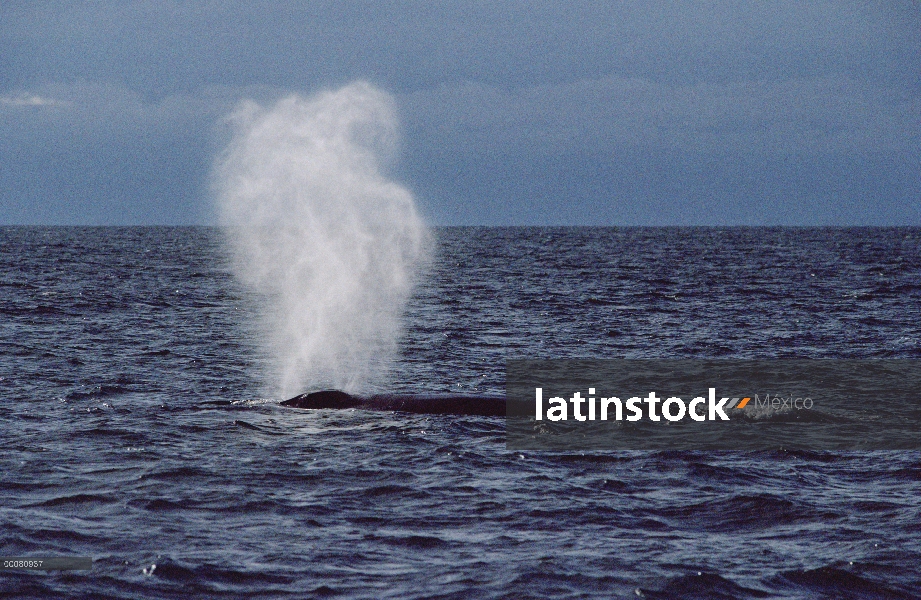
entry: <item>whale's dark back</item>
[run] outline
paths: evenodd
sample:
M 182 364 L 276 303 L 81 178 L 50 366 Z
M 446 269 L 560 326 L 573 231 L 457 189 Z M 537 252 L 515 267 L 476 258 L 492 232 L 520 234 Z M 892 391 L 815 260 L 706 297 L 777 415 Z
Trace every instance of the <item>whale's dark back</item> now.
M 352 408 L 381 411 L 397 411 L 420 414 L 441 414 L 487 416 L 506 416 L 506 403 L 505 398 L 455 395 L 413 395 L 383 394 L 366 397 L 356 396 L 337 390 L 327 390 L 303 394 L 284 401 L 280 404 L 289 407 L 305 409 L 343 409 Z
M 338 409 L 357 408 L 361 403 L 361 398 L 336 390 L 327 390 L 310 393 L 302 394 L 282 402 L 281 405 L 295 408 L 312 409 Z

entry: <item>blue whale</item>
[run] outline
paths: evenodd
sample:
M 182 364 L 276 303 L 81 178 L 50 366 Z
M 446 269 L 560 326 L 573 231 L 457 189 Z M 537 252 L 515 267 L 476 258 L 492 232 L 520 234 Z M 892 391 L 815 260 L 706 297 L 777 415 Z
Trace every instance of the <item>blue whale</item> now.
M 282 406 L 304 409 L 355 409 L 379 411 L 396 411 L 419 414 L 470 415 L 479 416 L 506 416 L 505 398 L 480 396 L 446 395 L 414 395 L 382 394 L 367 396 L 352 395 L 338 390 L 326 390 L 302 394 L 281 402 Z

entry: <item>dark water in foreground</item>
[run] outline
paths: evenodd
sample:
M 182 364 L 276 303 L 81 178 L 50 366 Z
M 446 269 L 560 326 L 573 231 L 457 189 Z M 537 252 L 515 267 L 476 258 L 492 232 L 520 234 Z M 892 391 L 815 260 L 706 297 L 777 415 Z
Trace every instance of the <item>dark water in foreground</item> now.
M 0 440 L 0 555 L 92 555 L 93 571 L 0 573 L 0 593 L 18 597 L 181 598 L 200 596 L 228 598 L 523 598 L 644 597 L 673 598 L 921 598 L 921 453 L 671 452 L 520 453 L 506 451 L 503 419 L 283 409 L 261 391 L 265 361 L 244 324 L 253 320 L 253 303 L 232 280 L 215 231 L 201 228 L 0 229 Z M 408 308 L 406 337 L 391 389 L 401 392 L 502 392 L 505 358 L 711 358 L 776 357 L 921 358 L 921 229 L 520 229 L 440 229 L 441 252 L 429 279 Z

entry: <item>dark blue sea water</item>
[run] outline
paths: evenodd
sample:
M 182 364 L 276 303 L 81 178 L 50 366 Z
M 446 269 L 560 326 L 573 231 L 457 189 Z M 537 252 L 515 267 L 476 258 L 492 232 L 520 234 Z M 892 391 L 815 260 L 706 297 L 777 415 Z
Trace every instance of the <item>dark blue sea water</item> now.
M 202 228 L 8 228 L 0 230 L 0 555 L 82 555 L 94 558 L 92 571 L 0 573 L 0 594 L 15 597 L 132 598 L 607 598 L 921 598 L 921 454 L 914 452 L 817 453 L 795 452 L 508 452 L 502 419 L 351 411 L 304 411 L 282 408 L 264 390 L 268 362 L 254 328 L 259 304 L 233 280 L 217 230 Z M 439 256 L 408 307 L 401 357 L 392 374 L 391 391 L 503 393 L 505 358 L 834 358 L 921 358 L 921 229 L 677 228 L 461 228 L 437 230 Z

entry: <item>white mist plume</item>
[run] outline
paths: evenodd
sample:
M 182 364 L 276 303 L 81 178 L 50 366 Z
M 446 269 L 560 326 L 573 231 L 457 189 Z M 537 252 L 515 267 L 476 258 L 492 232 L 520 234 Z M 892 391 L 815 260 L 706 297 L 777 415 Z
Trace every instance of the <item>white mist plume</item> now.
M 214 191 L 240 279 L 263 295 L 267 304 L 266 329 L 277 368 L 277 390 L 285 396 L 329 386 L 350 391 L 362 391 L 379 383 L 397 349 L 402 309 L 410 294 L 416 270 L 427 257 L 429 234 L 416 210 L 412 194 L 382 174 L 381 167 L 393 153 L 396 137 L 396 120 L 392 97 L 369 84 L 361 82 L 309 98 L 293 95 L 266 109 L 248 100 L 231 116 L 236 135 L 214 166 Z

